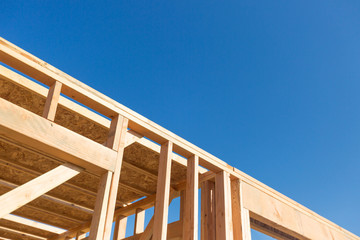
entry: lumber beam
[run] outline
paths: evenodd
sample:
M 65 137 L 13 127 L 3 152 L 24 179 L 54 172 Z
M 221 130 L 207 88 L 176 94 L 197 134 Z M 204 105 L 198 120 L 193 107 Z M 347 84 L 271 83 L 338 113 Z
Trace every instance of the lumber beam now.
M 38 150 L 52 156 L 85 168 L 96 173 L 101 173 L 105 170 L 114 171 L 115 167 L 116 152 L 93 141 L 39 116 L 1 98 L 0 99 L 0 130 L 1 138 L 9 139 L 18 143 Z
M 57 197 L 52 196 L 47 194 L 44 194 L 39 197 L 41 198 L 52 201 L 52 202 L 66 206 L 71 207 L 84 212 L 91 214 L 93 213 L 93 210 L 87 207 L 79 205 L 75 203 L 64 200 Z M 12 189 L 19 187 L 19 185 L 13 183 L 5 180 L 0 179 L 0 185 L 5 186 Z
M 126 216 L 121 215 L 117 217 L 116 217 L 114 229 L 114 233 L 113 240 L 119 240 L 124 239 L 126 234 L 127 218 Z
M 248 210 L 244 208 L 243 200 L 242 181 L 239 179 L 233 179 L 231 182 L 231 200 L 232 212 L 233 228 L 233 232 L 234 240 L 251 240 L 251 236 L 250 221 L 249 212 Z
M 117 151 L 116 161 L 116 165 L 114 173 L 112 175 L 110 188 L 109 193 L 109 197 L 107 206 L 105 222 L 104 229 L 104 234 L 103 239 L 106 240 L 110 239 L 115 208 L 121 171 L 122 166 L 124 149 L 125 149 L 126 134 L 128 126 L 128 119 L 125 118 L 119 115 L 112 119 L 110 128 L 109 135 L 107 142 L 107 146 Z
M 0 165 L 6 166 L 6 167 L 17 170 L 30 175 L 34 177 L 34 178 L 39 176 L 43 174 L 43 172 L 37 171 L 25 167 L 18 164 L 12 163 L 11 161 L 1 158 L 0 159 Z M 66 182 L 62 185 L 71 189 L 88 196 L 96 197 L 96 193 L 92 190 L 82 187 L 84 186 L 79 186 L 69 182 Z M 88 206 L 84 206 L 83 204 L 76 203 L 76 205 L 89 209 Z M 117 204 L 121 205 L 125 203 L 118 200 L 117 199 Z M 51 196 L 53 195 L 51 194 L 45 194 Z M 88 173 L 84 173 L 83 171 L 83 174 L 90 174 Z M 90 210 L 93 212 L 93 209 Z M 128 187 L 126 186 L 124 185 L 124 187 Z
M 90 233 L 89 238 L 91 240 L 98 240 L 103 239 L 107 210 L 108 205 L 110 188 L 111 184 L 112 176 L 112 172 L 108 171 L 101 176 L 99 185 L 98 189 L 98 193 L 95 206 L 93 217 L 91 223 Z
M 135 216 L 134 233 L 135 234 L 139 234 L 143 232 L 144 232 L 145 216 L 145 210 L 140 208 L 137 208 L 136 211 Z
M 158 177 L 155 207 L 154 214 L 154 223 L 153 238 L 159 240 L 166 240 L 167 232 L 168 208 L 169 197 L 170 191 L 170 183 L 171 167 L 172 151 L 173 143 L 168 141 L 161 145 L 159 164 Z
M 28 238 L 28 239 L 35 240 L 46 240 L 46 238 L 36 235 L 21 231 L 13 229 L 6 227 L 0 226 L 0 231 L 3 231 L 8 232 L 13 235 L 13 237 L 19 238 L 23 238 L 24 236 Z
M 11 214 L 9 214 L 4 216 L 3 216 L 2 220 L 3 219 L 23 225 L 45 231 L 57 234 L 61 234 L 65 232 L 66 230 L 56 227 L 36 221 L 28 219 Z
M 82 169 L 78 167 L 68 163 L 59 166 L 52 170 L 34 179 L 15 189 L 0 196 L 0 206 L 8 206 L 5 208 L 0 208 L 0 218 L 12 212 L 22 206 L 30 202 L 38 197 L 54 188 L 75 176 L 80 173 Z
M 231 240 L 233 239 L 231 208 L 230 177 L 228 173 L 224 171 L 222 171 L 216 174 L 215 188 L 216 206 L 216 239 Z
M 62 83 L 56 81 L 50 86 L 47 98 L 45 104 L 43 113 L 43 117 L 51 121 L 54 121 L 56 113 L 56 108 L 57 110 L 58 103 L 60 96 L 61 91 Z
M 198 182 L 199 182 L 198 169 L 199 160 L 198 156 L 194 155 L 188 159 L 187 174 L 187 181 L 185 193 L 185 205 L 183 223 L 183 235 L 184 239 L 191 240 L 198 240 L 198 187 L 199 189 Z
M 216 225 L 215 202 L 215 182 L 207 180 L 207 181 L 202 182 L 201 189 L 201 240 L 215 240 L 216 238 Z

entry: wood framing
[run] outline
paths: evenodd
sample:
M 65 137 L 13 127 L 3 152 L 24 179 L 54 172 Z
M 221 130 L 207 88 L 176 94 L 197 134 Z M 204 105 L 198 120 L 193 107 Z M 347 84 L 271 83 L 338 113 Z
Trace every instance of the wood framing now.
M 183 225 L 183 235 L 184 239 L 195 240 L 199 239 L 198 238 L 198 183 L 199 179 L 198 174 L 198 165 L 199 161 L 198 157 L 195 155 L 188 159 L 187 174 L 187 182 L 185 194 L 186 198 L 184 210 Z
M 46 173 L 15 189 L 0 196 L 0 205 L 7 207 L 2 207 L 0 211 L 0 218 L 10 213 L 54 188 L 61 184 L 80 173 L 83 170 L 71 164 L 64 164 Z
M 201 240 L 215 240 L 216 238 L 216 215 L 215 210 L 216 212 L 215 205 L 215 182 L 207 180 L 202 183 L 201 188 Z
M 230 196 L 231 198 L 230 191 L 230 178 L 228 173 L 222 171 L 216 174 L 215 186 L 216 210 L 216 239 L 233 240 L 232 222 L 231 201 Z
M 166 240 L 167 232 L 168 207 L 167 204 L 169 202 L 170 186 L 171 163 L 172 155 L 172 148 L 173 144 L 169 141 L 165 142 L 167 143 L 162 144 L 161 149 L 159 163 L 159 169 L 157 185 L 157 193 L 155 205 L 154 219 L 154 223 L 153 238 L 160 240 Z
M 114 231 L 113 239 L 166 240 L 197 239 L 199 234 L 198 217 L 198 192 L 201 187 L 201 240 L 251 240 L 251 228 L 278 239 L 291 240 L 299 239 L 304 240 L 313 239 L 360 240 L 360 238 L 253 178 L 146 118 L 84 84 L 0 37 L 0 89 L 0 205 L 0 239 L 36 239 L 58 240 L 75 239 L 110 240 L 112 227 Z M 179 220 L 168 224 L 168 214 L 170 201 L 180 195 Z M 133 236 L 126 236 L 127 217 L 135 215 Z M 155 207 L 153 217 L 145 228 L 145 210 Z

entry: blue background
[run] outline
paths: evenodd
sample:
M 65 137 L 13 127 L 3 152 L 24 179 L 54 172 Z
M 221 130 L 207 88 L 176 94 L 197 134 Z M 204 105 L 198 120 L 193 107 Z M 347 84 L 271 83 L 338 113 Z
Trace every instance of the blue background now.
M 360 236 L 360 123 L 360 80 L 360 1 L 305 1 L 216 1 L 104 1 L 100 2 L 82 1 L 0 1 L 0 35 L 8 40 L 177 134 L 352 232 Z M 253 239 L 266 239 L 258 234 Z

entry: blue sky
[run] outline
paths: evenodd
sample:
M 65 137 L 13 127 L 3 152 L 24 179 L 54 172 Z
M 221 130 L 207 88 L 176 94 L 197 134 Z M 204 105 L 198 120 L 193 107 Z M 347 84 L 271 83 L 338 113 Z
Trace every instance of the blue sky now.
M 168 129 L 354 233 L 360 236 L 360 160 L 360 80 L 360 2 L 347 0 L 331 1 L 206 1 L 106 1 L 100 2 L 62 1 L 0 1 L 0 30 L 1 36 Z

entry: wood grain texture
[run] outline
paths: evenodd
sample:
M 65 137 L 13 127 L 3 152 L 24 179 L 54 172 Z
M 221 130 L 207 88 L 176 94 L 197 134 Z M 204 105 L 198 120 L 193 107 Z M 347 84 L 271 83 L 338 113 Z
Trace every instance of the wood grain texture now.
M 158 175 L 157 190 L 154 215 L 154 223 L 153 238 L 160 240 L 166 240 L 167 232 L 168 208 L 170 189 L 171 162 L 172 156 L 172 146 L 174 145 L 169 141 L 163 144 L 162 143 L 160 154 Z
M 198 182 L 199 182 L 198 169 L 199 160 L 197 156 L 194 155 L 188 159 L 187 172 L 187 181 L 185 195 L 186 195 L 185 199 L 186 199 L 185 203 L 183 223 L 183 235 L 184 239 L 191 240 L 198 240 L 198 187 L 199 189 Z
M 0 208 L 0 218 L 12 212 L 22 206 L 32 201 L 47 192 L 68 180 L 78 174 L 83 170 L 71 164 L 66 164 L 58 167 L 22 185 L 11 191 L 0 196 L 0 206 L 6 206 L 6 208 Z

